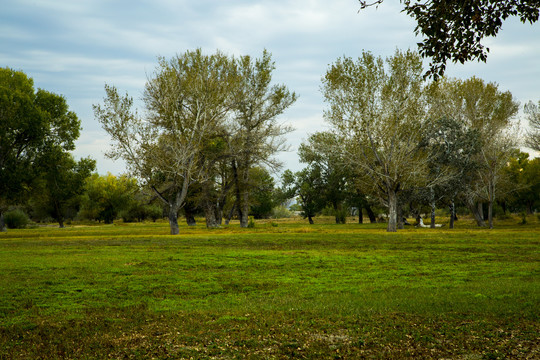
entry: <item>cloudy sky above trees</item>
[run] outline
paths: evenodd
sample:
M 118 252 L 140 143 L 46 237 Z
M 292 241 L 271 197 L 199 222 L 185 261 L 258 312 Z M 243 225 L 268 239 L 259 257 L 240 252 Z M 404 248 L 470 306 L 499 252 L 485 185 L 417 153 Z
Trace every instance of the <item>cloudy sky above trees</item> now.
M 229 1 L 207 0 L 92 0 L 88 1 L 58 0 L 3 0 L 0 13 L 0 65 L 23 71 L 33 78 L 36 86 L 65 96 L 71 109 L 77 113 L 82 122 L 83 129 L 74 154 L 77 158 L 90 155 L 98 161 L 98 172 L 119 174 L 124 171 L 124 164 L 105 159 L 103 155 L 110 141 L 93 116 L 92 105 L 103 102 L 105 83 L 116 86 L 122 93 L 126 91 L 136 100 L 140 99 L 145 81 L 155 68 L 158 56 L 170 57 L 199 47 L 209 54 L 219 49 L 230 56 L 248 55 L 259 57 L 265 48 L 272 53 L 276 66 L 274 82 L 285 84 L 299 95 L 299 100 L 279 119 L 297 128 L 289 137 L 291 151 L 280 156 L 286 168 L 297 170 L 301 168 L 296 153 L 298 145 L 312 132 L 325 129 L 323 118 L 324 103 L 320 90 L 321 79 L 330 64 L 343 55 L 357 57 L 365 50 L 384 57 L 392 55 L 396 49 L 416 49 L 415 24 L 408 16 L 400 12 L 401 4 L 394 0 L 386 0 L 378 9 L 372 8 L 361 11 L 357 0 L 233 0 Z M 491 50 L 487 62 L 448 66 L 447 76 L 468 78 L 474 75 L 490 82 L 497 82 L 501 90 L 509 90 L 522 105 L 531 100 L 537 102 L 540 98 L 540 24 L 522 24 L 515 18 L 505 23 L 499 35 L 486 41 Z

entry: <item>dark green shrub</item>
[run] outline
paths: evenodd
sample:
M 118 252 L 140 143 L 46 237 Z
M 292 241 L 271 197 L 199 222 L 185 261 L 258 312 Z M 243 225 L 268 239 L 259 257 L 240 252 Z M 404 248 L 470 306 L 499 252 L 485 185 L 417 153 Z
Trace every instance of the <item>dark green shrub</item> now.
M 12 211 L 6 212 L 4 216 L 4 220 L 6 225 L 9 229 L 21 229 L 26 227 L 29 223 L 30 222 L 28 216 L 21 210 L 17 209 Z

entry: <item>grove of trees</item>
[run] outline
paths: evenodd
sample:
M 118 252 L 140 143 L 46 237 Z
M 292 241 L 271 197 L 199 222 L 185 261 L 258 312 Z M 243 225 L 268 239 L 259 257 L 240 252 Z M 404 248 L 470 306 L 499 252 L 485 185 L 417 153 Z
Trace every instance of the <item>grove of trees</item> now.
M 137 109 L 129 94 L 121 95 L 114 86 L 106 85 L 104 103 L 94 105 L 95 117 L 114 141 L 107 156 L 126 161 L 128 173 L 119 176 L 96 174 L 96 162 L 89 158 L 75 160 L 71 154 L 80 132 L 80 123 L 63 97 L 34 87 L 33 81 L 22 72 L 0 68 L 0 228 L 5 230 L 4 215 L 10 209 L 24 209 L 34 220 L 55 220 L 62 228 L 66 220 L 77 218 L 110 223 L 119 218 L 127 222 L 167 217 L 171 234 L 179 234 L 178 217 L 183 214 L 188 225 L 196 225 L 196 217 L 204 216 L 207 228 L 218 227 L 236 217 L 242 227 L 249 227 L 249 216 L 260 218 L 270 217 L 275 209 L 291 203 L 311 225 L 318 214 L 332 215 L 337 223 L 345 223 L 349 215 L 357 216 L 360 224 L 367 215 L 370 222 L 387 221 L 387 231 L 394 232 L 403 227 L 407 218 L 430 214 L 432 227 L 436 227 L 436 209 L 447 208 L 452 229 L 457 218 L 457 208 L 467 208 L 479 226 L 494 227 L 494 213 L 518 212 L 533 213 L 540 208 L 540 160 L 518 150 L 520 145 L 515 120 L 520 107 L 511 93 L 475 77 L 463 80 L 444 77 L 431 81 L 426 80 L 420 54 L 413 51 L 398 51 L 385 59 L 364 51 L 359 58 L 341 57 L 331 64 L 322 78 L 321 92 L 327 105 L 323 115 L 329 129 L 310 134 L 298 148 L 298 157 L 304 168 L 299 171 L 283 171 L 279 187 L 275 176 L 282 167 L 277 155 L 288 148 L 285 137 L 293 128 L 278 122 L 278 118 L 296 101 L 297 95 L 284 85 L 271 83 L 275 65 L 267 50 L 257 59 L 246 56 L 235 58 L 219 52 L 208 55 L 197 49 L 168 59 L 160 58 L 155 70 L 148 78 L 142 97 L 143 109 Z M 523 108 L 530 126 L 525 144 L 538 151 L 539 105 L 530 102 Z

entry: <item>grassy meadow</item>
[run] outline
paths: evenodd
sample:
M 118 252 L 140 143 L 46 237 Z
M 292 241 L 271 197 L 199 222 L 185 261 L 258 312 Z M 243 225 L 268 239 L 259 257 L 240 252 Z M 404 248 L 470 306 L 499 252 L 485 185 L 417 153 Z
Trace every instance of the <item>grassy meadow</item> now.
M 426 229 L 409 227 L 396 233 L 385 233 L 385 224 L 332 224 L 330 219 L 315 219 L 319 222 L 311 227 L 305 220 L 261 221 L 254 228 L 242 229 L 236 224 L 208 231 L 202 222 L 196 227 L 182 226 L 180 236 L 171 236 L 166 222 L 104 225 L 71 225 L 64 229 L 48 226 L 0 233 L 0 359 L 290 359 L 532 359 L 540 357 L 540 221 L 532 215 L 524 226 L 517 217 L 497 222 L 494 230 L 476 228 L 471 221 L 461 219 L 454 229 Z

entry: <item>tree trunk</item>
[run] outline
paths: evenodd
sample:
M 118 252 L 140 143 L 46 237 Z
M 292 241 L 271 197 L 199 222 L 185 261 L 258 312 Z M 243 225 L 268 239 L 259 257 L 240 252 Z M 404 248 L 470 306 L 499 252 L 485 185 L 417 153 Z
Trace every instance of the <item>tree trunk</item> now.
M 4 217 L 4 213 L 1 209 L 0 211 L 0 232 L 6 232 L 7 230 L 5 223 Z
M 171 235 L 175 235 L 179 234 L 178 215 L 178 210 L 174 204 L 171 204 L 169 208 L 169 213 L 168 215 L 170 227 L 170 233 Z
M 59 226 L 59 228 L 65 228 L 63 219 L 61 216 L 58 220 Z
M 394 189 L 388 187 L 388 219 L 387 232 L 397 232 L 397 195 Z
M 243 180 L 247 180 L 246 176 L 242 176 L 242 180 L 241 182 L 239 171 L 237 164 L 234 159 L 232 162 L 232 168 L 233 172 L 236 191 L 236 202 L 239 220 L 240 220 L 240 226 L 247 229 L 248 223 L 249 203 L 247 202 L 249 195 L 245 188 L 248 184 Z
M 479 211 L 479 207 L 475 205 L 473 201 L 471 200 L 467 201 L 467 203 L 469 209 L 473 215 L 479 227 L 485 227 L 486 225 L 483 219 L 483 217 L 481 213 Z
M 397 225 L 398 229 L 404 229 L 404 226 L 403 211 L 402 207 L 399 203 L 397 206 Z
M 369 205 L 365 205 L 365 208 L 368 216 L 370 220 L 370 223 L 377 223 L 377 221 L 376 217 L 374 213 Z
M 492 229 L 493 229 L 493 213 L 492 215 L 493 209 L 493 201 L 490 200 L 488 203 L 488 218 L 489 228 Z
M 451 200 L 450 206 L 450 221 L 449 228 L 452 229 L 454 228 L 455 214 L 455 205 L 454 200 Z
M 314 223 L 313 219 L 311 215 L 308 215 L 308 220 L 310 225 L 313 225 Z
M 249 219 L 249 194 L 247 191 L 243 191 L 241 195 L 241 209 L 240 224 L 242 228 L 247 228 Z
M 363 224 L 363 211 L 362 207 L 358 207 L 358 222 L 359 224 Z
M 188 226 L 196 226 L 196 221 L 193 214 L 193 207 L 187 204 L 184 207 L 184 211 L 186 222 Z
M 234 214 L 234 212 L 236 209 L 236 204 L 233 204 L 225 221 L 225 225 L 229 225 L 230 222 Z
M 488 218 L 489 228 L 493 230 L 493 203 L 495 199 L 495 184 L 492 182 L 489 186 L 489 192 L 488 211 Z
M 484 220 L 485 220 L 485 218 L 483 208 L 483 204 L 482 202 L 478 202 L 477 206 L 478 210 L 478 213 L 480 217 Z
M 219 226 L 216 216 L 216 206 L 209 200 L 205 202 L 205 212 L 206 224 L 207 228 L 218 228 Z

